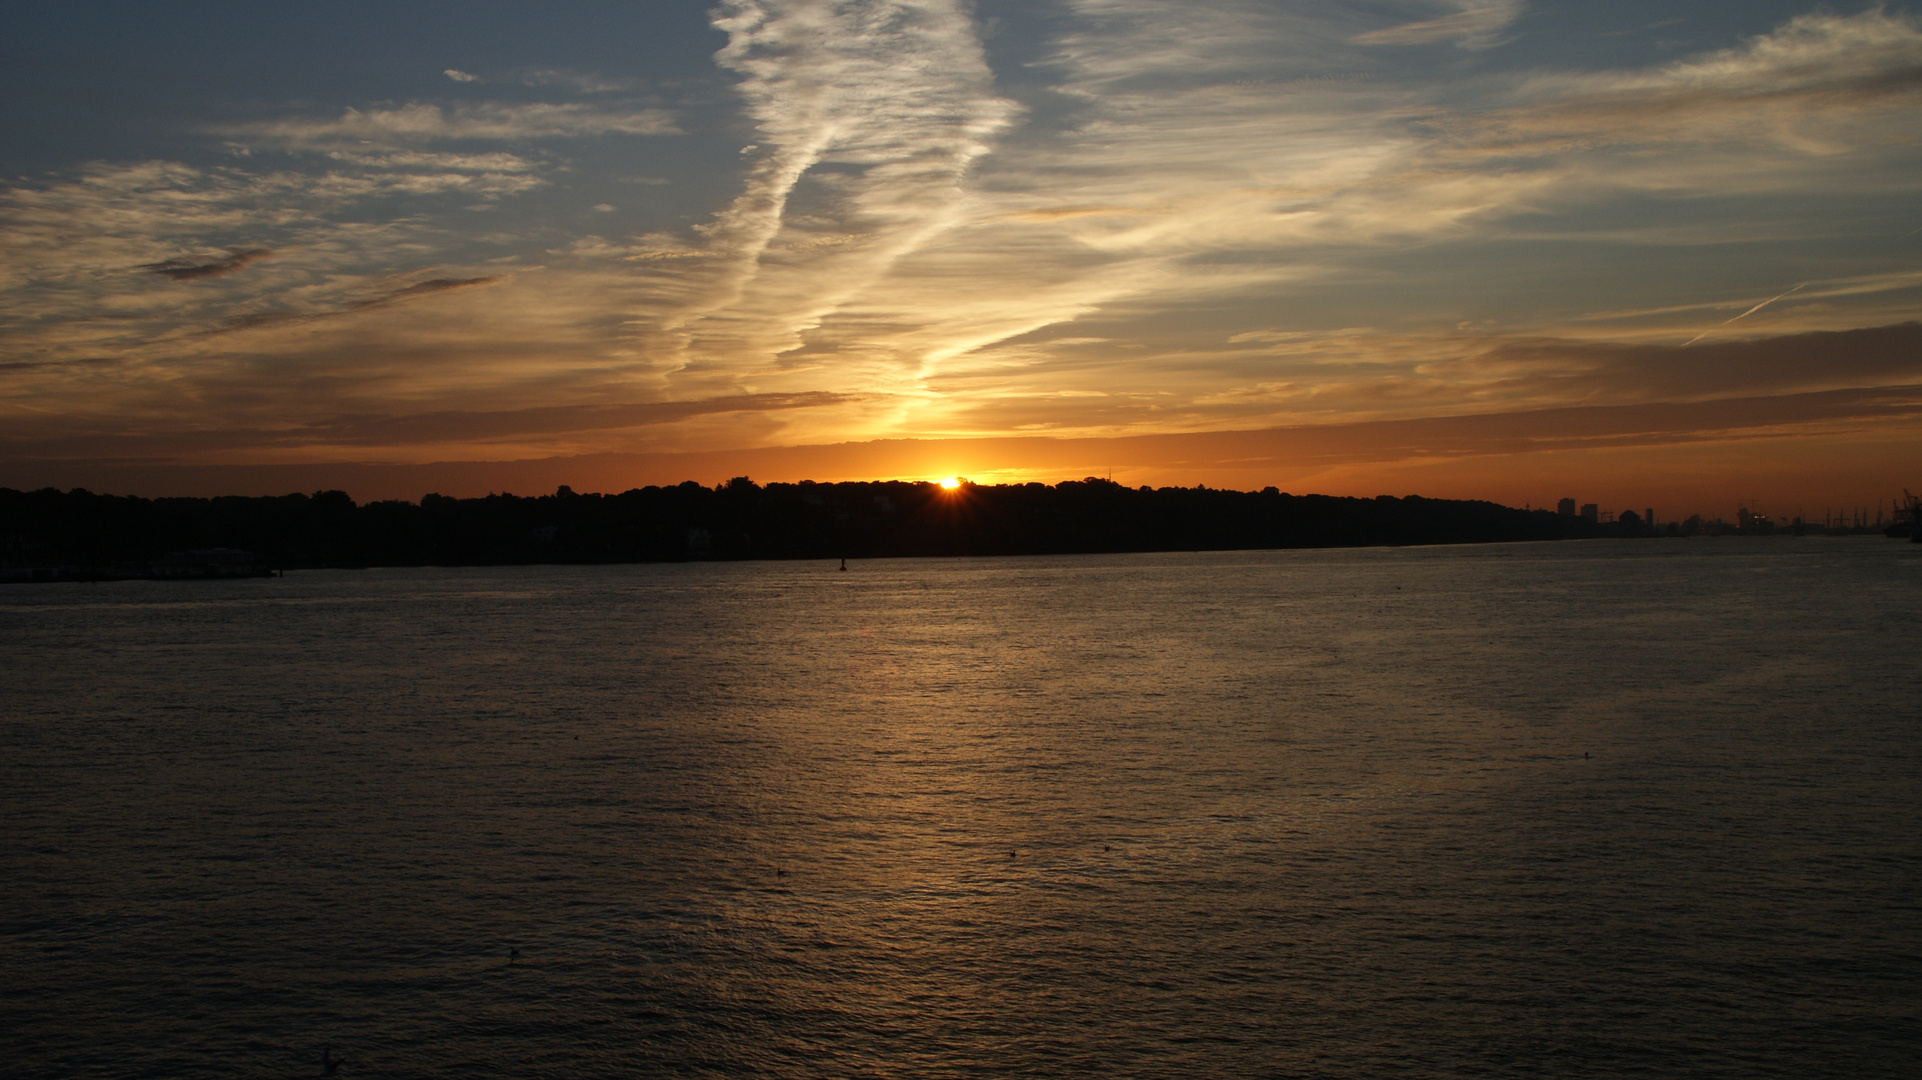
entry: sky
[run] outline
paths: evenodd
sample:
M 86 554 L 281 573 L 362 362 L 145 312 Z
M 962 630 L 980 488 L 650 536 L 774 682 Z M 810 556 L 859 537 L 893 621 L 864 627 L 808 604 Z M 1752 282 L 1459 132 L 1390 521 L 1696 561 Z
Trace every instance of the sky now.
M 1471 498 L 1540 506 L 1568 496 L 1614 508 L 1732 517 L 1738 500 L 1784 516 L 1883 503 L 1922 474 L 1922 15 L 1899 4 L 1552 0 L 727 0 L 700 2 L 74 3 L 0 11 L 0 483 L 162 496 L 345 488 L 356 498 L 622 490 L 651 483 L 966 477 L 985 483 L 1111 476 L 1119 483 Z

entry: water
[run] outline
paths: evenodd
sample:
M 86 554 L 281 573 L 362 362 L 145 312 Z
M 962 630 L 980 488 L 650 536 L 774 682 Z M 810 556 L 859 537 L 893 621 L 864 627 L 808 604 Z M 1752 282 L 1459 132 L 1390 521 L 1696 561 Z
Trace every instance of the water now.
M 0 947 L 0 1073 L 10 1076 L 315 1075 L 323 1045 L 349 1060 L 341 1076 L 1489 1076 L 1899 1076 L 1922 1057 L 1922 713 L 1917 642 L 1922 546 L 1815 538 L 1059 558 L 657 566 L 305 572 L 268 580 L 0 588 Z

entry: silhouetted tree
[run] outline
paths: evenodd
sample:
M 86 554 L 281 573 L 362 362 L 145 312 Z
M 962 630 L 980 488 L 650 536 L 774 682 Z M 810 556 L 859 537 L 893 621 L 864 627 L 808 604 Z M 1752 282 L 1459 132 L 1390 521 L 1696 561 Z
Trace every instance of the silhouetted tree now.
M 60 563 L 137 566 L 178 550 L 225 546 L 253 551 L 258 562 L 279 567 L 664 561 L 694 558 L 817 558 L 979 554 L 1035 554 L 1445 543 L 1552 539 L 1567 535 L 1606 535 L 1634 519 L 1606 527 L 1488 503 L 1387 496 L 1365 499 L 1195 488 L 1130 488 L 1096 477 L 1056 484 L 964 485 L 956 490 L 915 482 L 759 484 L 738 476 L 713 489 L 691 481 L 610 495 L 578 493 L 566 486 L 538 498 L 499 494 L 465 500 L 429 493 L 417 503 L 391 499 L 359 505 L 341 490 L 261 498 L 147 499 L 48 489 L 27 493 L 0 488 L 0 559 L 15 566 Z

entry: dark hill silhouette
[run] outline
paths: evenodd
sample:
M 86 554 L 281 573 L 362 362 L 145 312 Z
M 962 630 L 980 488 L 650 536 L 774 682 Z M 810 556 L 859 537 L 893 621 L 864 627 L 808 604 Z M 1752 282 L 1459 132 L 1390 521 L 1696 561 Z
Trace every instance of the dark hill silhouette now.
M 565 487 L 548 496 L 456 499 L 430 494 L 419 502 L 385 501 L 358 504 L 340 490 L 272 497 L 145 498 L 48 489 L 26 492 L 0 488 L 0 561 L 13 566 L 60 564 L 133 570 L 183 550 L 219 547 L 249 550 L 259 565 L 286 568 L 386 565 L 461 565 L 1080 553 L 1466 543 L 1554 539 L 1569 535 L 1612 535 L 1611 527 L 1483 502 L 1383 496 L 1372 499 L 1192 488 L 1130 488 L 1095 478 L 1052 485 L 963 486 L 956 491 L 916 482 L 754 484 L 743 476 L 713 489 L 691 482 L 606 495 L 575 493 Z

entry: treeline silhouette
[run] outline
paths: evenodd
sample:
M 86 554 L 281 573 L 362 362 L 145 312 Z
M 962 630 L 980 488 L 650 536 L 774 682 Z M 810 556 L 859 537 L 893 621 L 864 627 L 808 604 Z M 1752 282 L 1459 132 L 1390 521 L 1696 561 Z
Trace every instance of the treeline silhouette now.
M 397 500 L 357 503 L 341 490 L 273 497 L 147 498 L 47 489 L 29 492 L 0 488 L 0 560 L 12 565 L 138 566 L 177 551 L 218 547 L 246 549 L 259 565 L 288 568 L 928 556 L 1045 554 L 1466 543 L 1554 539 L 1569 535 L 1608 535 L 1608 527 L 1485 502 L 1382 496 L 1374 499 L 1194 488 L 1129 488 L 1103 479 L 945 489 L 933 483 L 900 482 L 755 484 L 743 476 L 713 489 L 691 482 L 606 495 L 573 493 L 568 487 L 535 498 L 503 494 L 465 500 L 429 494 L 418 503 Z

